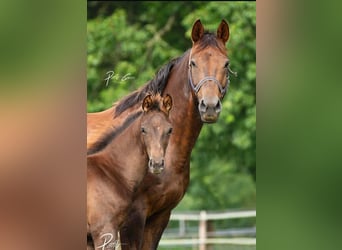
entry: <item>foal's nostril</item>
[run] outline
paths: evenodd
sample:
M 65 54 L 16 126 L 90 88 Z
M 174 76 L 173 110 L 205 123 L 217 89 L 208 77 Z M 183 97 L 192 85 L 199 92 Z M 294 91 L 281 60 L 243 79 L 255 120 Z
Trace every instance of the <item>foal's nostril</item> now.
M 199 104 L 199 111 L 202 112 L 206 112 L 207 108 L 207 105 L 205 104 L 203 99 L 202 99 Z
M 158 161 L 150 159 L 148 163 L 148 166 L 151 168 L 163 168 L 164 166 L 164 159 L 162 159 Z
M 154 161 L 154 168 L 163 168 L 164 166 L 164 159 L 160 159 L 162 160 Z
M 154 174 L 159 174 L 164 170 L 164 166 L 165 162 L 164 159 L 162 159 L 154 160 L 150 159 L 148 164 L 149 168 L 149 171 Z

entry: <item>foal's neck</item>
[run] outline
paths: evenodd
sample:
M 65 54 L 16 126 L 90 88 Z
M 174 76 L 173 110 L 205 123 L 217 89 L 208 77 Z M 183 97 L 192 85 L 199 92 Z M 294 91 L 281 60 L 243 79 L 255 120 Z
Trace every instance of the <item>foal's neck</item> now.
M 140 116 L 128 127 L 117 136 L 100 154 L 101 156 L 106 158 L 106 165 L 101 166 L 108 176 L 126 184 L 121 188 L 126 188 L 133 193 L 137 187 L 141 182 L 147 171 L 148 156 L 146 152 L 145 147 L 142 141 L 140 128 L 141 116 Z

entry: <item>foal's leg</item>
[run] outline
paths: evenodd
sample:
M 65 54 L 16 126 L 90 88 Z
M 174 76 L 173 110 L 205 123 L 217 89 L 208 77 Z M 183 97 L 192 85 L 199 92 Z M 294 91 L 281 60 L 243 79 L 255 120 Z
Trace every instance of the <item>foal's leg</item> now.
M 144 250 L 153 250 L 157 249 L 160 239 L 169 221 L 170 216 L 171 214 L 171 210 L 168 210 L 161 212 L 152 216 L 147 219 L 145 226 L 143 238 L 143 244 L 141 249 Z
M 94 246 L 93 240 L 90 234 L 88 235 L 87 233 L 87 250 L 94 250 L 95 249 Z
M 94 245 L 93 245 L 89 243 L 87 243 L 87 250 L 95 250 Z
M 87 250 L 95 250 L 94 245 L 93 245 L 89 243 L 87 243 Z

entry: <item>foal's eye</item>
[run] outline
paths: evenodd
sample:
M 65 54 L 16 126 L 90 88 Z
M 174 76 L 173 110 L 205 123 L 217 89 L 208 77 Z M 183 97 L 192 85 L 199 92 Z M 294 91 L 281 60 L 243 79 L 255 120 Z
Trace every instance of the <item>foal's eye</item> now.
M 173 128 L 169 128 L 168 132 L 167 133 L 168 135 L 172 135 L 171 134 L 173 130 Z
M 196 65 L 194 61 L 192 60 L 191 59 L 190 64 L 192 67 L 196 67 Z
M 231 62 L 227 61 L 224 66 L 224 68 L 228 68 L 230 63 Z
M 141 130 L 142 133 L 145 134 L 146 134 L 146 131 L 144 127 L 142 127 Z

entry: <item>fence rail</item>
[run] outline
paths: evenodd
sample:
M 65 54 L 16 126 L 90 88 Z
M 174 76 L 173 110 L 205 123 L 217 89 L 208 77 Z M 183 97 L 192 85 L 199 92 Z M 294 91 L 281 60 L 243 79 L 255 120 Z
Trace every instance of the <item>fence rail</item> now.
M 246 211 L 235 211 L 215 212 L 209 212 L 203 211 L 196 213 L 175 213 L 171 214 L 170 220 L 182 220 L 191 221 L 189 220 L 195 221 L 199 221 L 201 218 L 201 214 L 203 214 L 204 213 L 208 221 L 209 220 L 230 219 L 238 218 L 255 217 L 256 217 L 256 210 L 248 210 Z
M 224 220 L 242 218 L 256 217 L 256 210 L 247 210 L 243 211 L 234 211 L 212 212 L 202 211 L 193 213 L 173 213 L 170 218 L 171 221 L 178 221 L 179 225 L 178 234 L 168 238 L 168 234 L 164 234 L 164 235 L 160 242 L 159 246 L 198 246 L 200 250 L 206 250 L 207 245 L 218 244 L 227 244 L 236 245 L 255 246 L 256 244 L 256 231 L 255 227 L 246 229 L 234 229 L 231 231 L 240 232 L 249 232 L 255 235 L 252 237 L 241 237 L 227 238 L 217 237 L 213 237 L 215 234 L 208 232 L 207 225 L 208 227 L 208 221 L 219 220 Z M 199 221 L 197 237 L 186 238 L 186 221 Z

